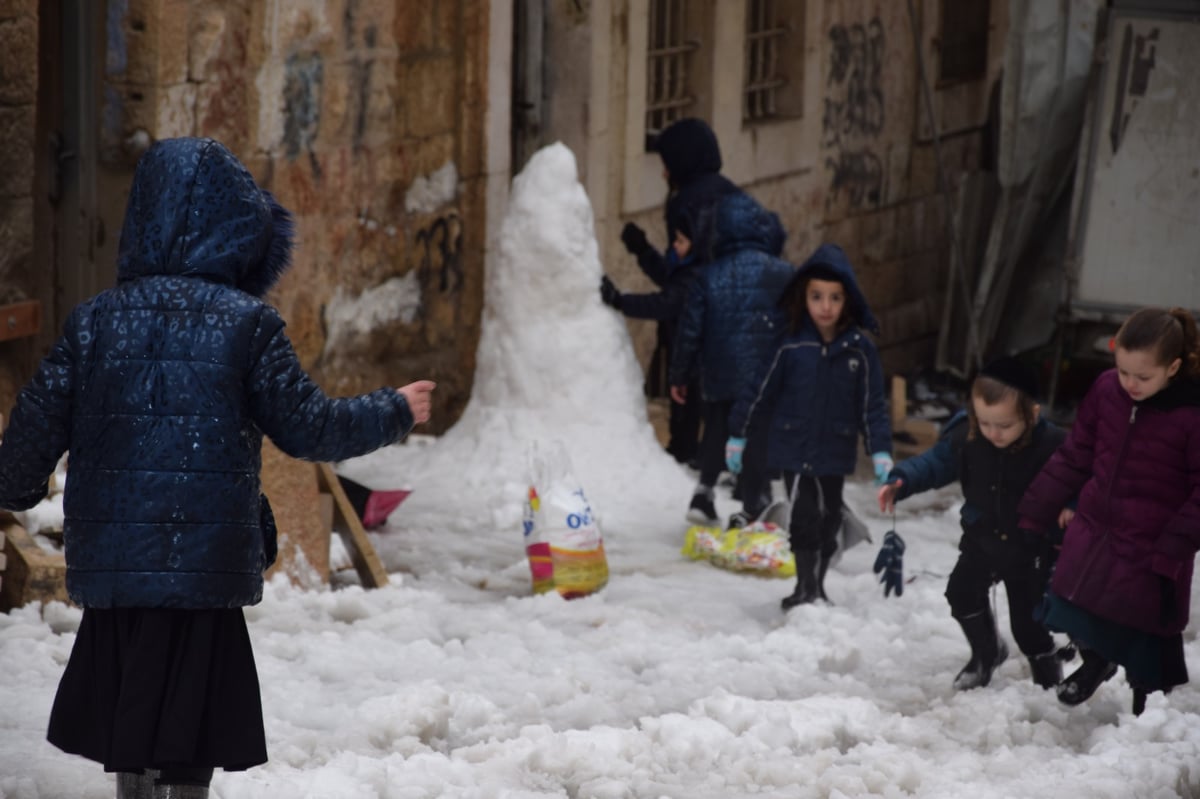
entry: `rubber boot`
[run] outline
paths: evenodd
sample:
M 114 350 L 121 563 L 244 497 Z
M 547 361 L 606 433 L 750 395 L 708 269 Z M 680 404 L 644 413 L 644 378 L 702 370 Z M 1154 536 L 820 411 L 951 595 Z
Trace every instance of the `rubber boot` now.
M 818 595 L 821 600 L 828 602 L 828 597 L 825 591 L 824 584 L 825 578 L 831 563 L 832 555 L 827 555 L 823 552 L 820 552 L 817 567 L 817 582 L 816 586 Z
M 796 569 L 796 587 L 793 593 L 781 601 L 781 607 L 785 612 L 799 605 L 812 603 L 821 598 L 818 583 L 819 553 L 815 550 L 801 550 L 793 552 Z
M 1049 652 L 1029 657 L 1032 679 L 1036 684 L 1044 689 L 1054 688 L 1061 682 L 1063 677 L 1062 664 L 1057 649 L 1053 649 Z
M 1117 666 L 1109 662 L 1094 651 L 1081 647 L 1079 651 L 1083 662 L 1079 668 L 1060 683 L 1057 689 L 1057 697 L 1061 703 L 1072 706 L 1078 705 L 1090 698 L 1101 684 L 1116 674 Z
M 987 686 L 990 682 L 993 672 L 1008 656 L 1007 646 L 998 635 L 990 608 L 976 613 L 957 619 L 971 647 L 972 655 L 965 667 L 956 675 L 953 685 L 956 690 L 967 690 Z

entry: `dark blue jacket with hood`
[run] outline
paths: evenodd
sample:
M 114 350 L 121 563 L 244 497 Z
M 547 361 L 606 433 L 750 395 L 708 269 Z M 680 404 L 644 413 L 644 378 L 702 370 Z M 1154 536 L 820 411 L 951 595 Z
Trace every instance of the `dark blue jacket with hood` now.
M 699 269 L 712 259 L 714 209 L 720 198 L 742 191 L 720 173 L 722 158 L 716 136 L 705 121 L 695 118 L 684 118 L 673 123 L 657 136 L 653 144 L 669 174 L 671 190 L 664 207 L 667 241 L 663 252 L 648 249 L 638 255 L 637 260 L 643 271 L 662 291 L 651 293 L 627 293 L 623 295 L 621 310 L 629 318 L 650 319 L 660 321 L 659 342 L 670 347 L 689 286 Z M 681 263 L 674 255 L 672 244 L 685 219 L 692 246 L 688 259 Z
M 690 287 L 680 319 L 668 376 L 672 385 L 686 385 L 688 375 L 699 365 L 703 400 L 710 402 L 735 400 L 742 385 L 751 381 L 759 364 L 781 332 L 786 318 L 777 301 L 794 272 L 792 265 L 778 257 L 786 235 L 776 215 L 742 192 L 724 197 L 716 207 L 714 260 L 702 269 Z
M 878 325 L 857 282 L 846 255 L 838 245 L 823 244 L 797 269 L 780 302 L 788 308 L 803 307 L 802 299 L 795 295 L 803 290 L 814 268 L 835 275 L 845 288 L 850 314 L 854 321 L 830 342 L 824 342 L 806 311 L 793 323 L 794 331 L 787 334 L 761 364 L 758 376 L 744 387 L 730 417 L 731 434 L 745 437 L 753 424 L 769 423 L 768 461 L 770 468 L 817 476 L 852 474 L 856 468 L 858 435 L 862 433 L 867 453 L 891 452 L 892 435 L 884 390 L 883 374 L 877 349 L 863 329 L 878 333 Z
M 83 607 L 231 608 L 252 604 L 262 598 L 263 572 L 274 554 L 273 525 L 260 490 L 261 442 L 264 433 L 291 456 L 327 462 L 361 454 L 402 439 L 414 422 L 404 398 L 392 388 L 353 398 L 330 399 L 303 371 L 277 312 L 261 298 L 289 265 L 292 219 L 224 146 L 213 140 L 189 138 L 159 141 L 140 159 L 131 190 L 119 247 L 117 285 L 74 308 L 56 345 L 19 396 L 0 447 L 0 507 L 22 510 L 39 502 L 60 456 L 70 450 L 64 498 L 66 578 L 70 598 Z

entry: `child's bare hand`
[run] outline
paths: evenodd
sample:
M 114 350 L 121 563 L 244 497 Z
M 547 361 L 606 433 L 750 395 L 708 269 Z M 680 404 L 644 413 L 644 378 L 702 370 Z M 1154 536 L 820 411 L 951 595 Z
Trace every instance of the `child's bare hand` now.
M 670 387 L 670 395 L 673 401 L 679 404 L 686 404 L 688 391 L 686 385 L 674 385 Z
M 414 424 L 422 424 L 430 420 L 432 401 L 431 393 L 437 385 L 434 381 L 420 380 L 397 389 L 406 399 L 414 420 Z
M 886 513 L 894 511 L 895 503 L 895 497 L 899 489 L 903 484 L 903 480 L 896 480 L 895 482 L 882 485 L 877 494 L 880 511 Z
M 1059 528 L 1065 530 L 1068 525 L 1075 515 L 1075 511 L 1069 508 L 1064 508 L 1060 513 L 1058 519 Z

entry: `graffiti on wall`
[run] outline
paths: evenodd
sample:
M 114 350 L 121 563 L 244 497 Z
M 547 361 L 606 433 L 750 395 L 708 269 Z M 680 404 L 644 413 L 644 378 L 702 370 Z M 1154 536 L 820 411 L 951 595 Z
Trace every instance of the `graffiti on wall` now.
M 309 160 L 315 178 L 320 178 L 321 170 L 314 148 L 319 128 L 323 77 L 323 62 L 321 56 L 315 53 L 293 53 L 286 59 L 283 94 L 284 106 L 283 142 L 287 158 L 292 161 L 304 154 Z
M 348 95 L 354 99 L 353 118 L 353 148 L 361 151 L 366 130 L 375 59 L 373 55 L 378 42 L 378 26 L 372 22 L 367 22 L 362 31 L 362 46 L 360 50 L 356 38 L 356 32 L 361 10 L 359 0 L 349 0 L 343 11 L 344 44 L 346 52 L 350 55 L 348 62 L 348 74 L 351 86 Z
M 878 206 L 882 198 L 883 176 L 881 161 L 871 145 L 882 131 L 885 119 L 882 80 L 883 61 L 886 41 L 883 26 L 877 17 L 865 24 L 835 25 L 829 29 L 830 59 L 822 125 L 822 145 L 833 152 L 826 158 L 826 166 L 831 172 L 830 201 L 836 201 L 844 191 L 852 207 Z
M 463 284 L 463 271 L 461 255 L 462 233 L 461 219 L 456 212 L 452 211 L 436 218 L 414 236 L 416 266 L 423 286 L 435 286 L 441 294 L 457 293 Z

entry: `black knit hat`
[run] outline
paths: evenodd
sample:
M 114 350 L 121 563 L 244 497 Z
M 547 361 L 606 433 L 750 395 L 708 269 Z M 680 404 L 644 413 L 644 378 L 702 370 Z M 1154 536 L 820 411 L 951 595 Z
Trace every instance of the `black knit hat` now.
M 1034 400 L 1038 399 L 1040 392 L 1038 380 L 1032 369 L 1015 357 L 1009 356 L 1001 356 L 987 363 L 981 370 L 980 375 L 989 377 L 1019 391 Z

